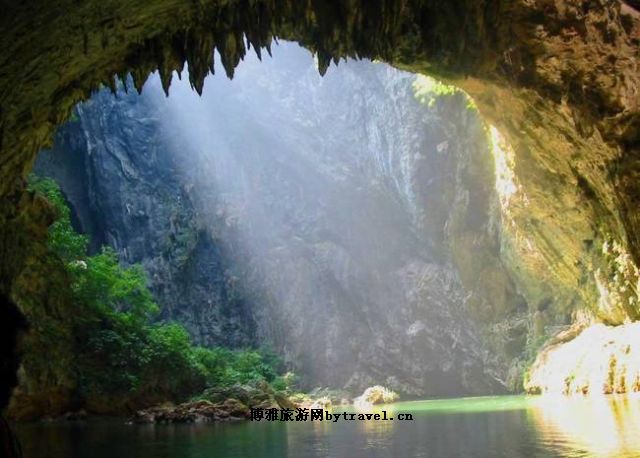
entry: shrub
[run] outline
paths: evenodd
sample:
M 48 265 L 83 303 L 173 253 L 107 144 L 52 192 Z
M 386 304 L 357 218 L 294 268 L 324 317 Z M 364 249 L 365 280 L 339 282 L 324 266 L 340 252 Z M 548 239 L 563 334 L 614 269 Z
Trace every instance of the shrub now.
M 100 253 L 92 256 L 87 255 L 88 238 L 74 231 L 71 221 L 71 213 L 59 188 L 55 181 L 31 176 L 30 189 L 43 195 L 56 209 L 58 217 L 49 230 L 48 243 L 50 251 L 64 263 L 70 282 L 69 294 L 73 312 L 71 317 L 48 316 L 46 320 L 41 320 L 38 333 L 59 333 L 61 325 L 70 334 L 74 343 L 71 373 L 76 374 L 78 392 L 85 396 L 107 396 L 134 397 L 138 399 L 164 399 L 181 400 L 214 386 L 224 387 L 274 380 L 282 363 L 273 352 L 248 349 L 235 351 L 224 348 L 208 348 L 193 346 L 186 328 L 176 323 L 154 323 L 153 319 L 159 310 L 147 286 L 145 273 L 140 265 L 124 267 L 119 264 L 117 253 L 109 247 L 103 247 Z M 35 367 L 39 359 L 47 358 L 46 352 L 36 354 L 34 349 L 29 358 Z

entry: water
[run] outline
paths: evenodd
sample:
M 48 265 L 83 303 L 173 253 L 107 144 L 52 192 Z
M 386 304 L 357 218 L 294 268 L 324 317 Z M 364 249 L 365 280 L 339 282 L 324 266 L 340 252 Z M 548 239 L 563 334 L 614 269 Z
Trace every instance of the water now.
M 249 422 L 189 425 L 126 425 L 120 420 L 92 420 L 84 422 L 53 422 L 21 425 L 16 429 L 27 457 L 122 458 L 155 457 L 187 458 L 236 457 L 299 458 L 322 457 L 426 457 L 430 458 L 483 457 L 533 458 L 538 457 L 640 457 L 640 397 L 616 397 L 585 399 L 547 398 L 526 398 L 522 396 L 502 396 L 398 403 L 384 408 L 395 421 L 292 422 L 288 423 Z M 397 413 L 412 413 L 414 421 L 397 421 Z

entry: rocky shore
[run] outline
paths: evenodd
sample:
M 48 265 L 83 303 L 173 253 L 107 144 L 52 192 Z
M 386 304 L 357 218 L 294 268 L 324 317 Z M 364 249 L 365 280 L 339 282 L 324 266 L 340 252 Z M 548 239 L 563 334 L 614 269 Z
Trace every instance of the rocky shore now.
M 232 421 L 243 420 L 248 418 L 250 410 L 245 404 L 236 399 L 230 398 L 221 403 L 215 404 L 206 400 L 202 400 L 184 403 L 176 406 L 170 405 L 158 406 L 138 411 L 129 421 L 132 423 L 197 423 L 223 421 Z
M 264 409 L 275 408 L 279 409 L 314 408 L 330 409 L 336 405 L 349 405 L 357 399 L 366 399 L 369 404 L 374 404 L 393 401 L 397 399 L 397 394 L 380 386 L 368 388 L 363 395 L 352 400 L 347 392 L 325 389 L 316 389 L 307 394 L 274 391 L 267 383 L 255 387 L 249 386 L 236 386 L 225 389 L 211 389 L 204 392 L 200 399 L 187 402 L 178 405 L 166 404 L 137 411 L 129 420 L 130 423 L 201 423 L 227 421 L 237 421 L 250 418 L 250 408 L 259 408 Z M 384 391 L 385 399 L 381 396 Z

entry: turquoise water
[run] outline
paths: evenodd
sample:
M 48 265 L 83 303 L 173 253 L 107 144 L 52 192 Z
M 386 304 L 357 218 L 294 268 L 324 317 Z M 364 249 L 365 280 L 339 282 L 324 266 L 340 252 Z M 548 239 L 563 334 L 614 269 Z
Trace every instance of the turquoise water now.
M 382 407 L 393 421 L 295 422 L 288 423 L 250 422 L 186 425 L 126 425 L 120 420 L 91 420 L 83 422 L 53 422 L 20 425 L 17 430 L 27 458 L 44 457 L 110 458 L 167 457 L 177 458 L 290 457 L 427 457 L 431 458 L 478 457 L 530 458 L 539 457 L 640 457 L 640 397 L 581 398 L 577 399 L 512 396 L 502 396 L 407 402 Z M 399 412 L 413 414 L 413 421 L 397 421 Z

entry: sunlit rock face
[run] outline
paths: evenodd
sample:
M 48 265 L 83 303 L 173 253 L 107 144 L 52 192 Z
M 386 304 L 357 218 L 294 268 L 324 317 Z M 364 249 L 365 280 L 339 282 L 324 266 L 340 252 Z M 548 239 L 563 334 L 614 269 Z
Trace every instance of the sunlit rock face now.
M 412 86 L 415 77 L 381 64 L 350 62 L 320 78 L 309 53 L 288 43 L 273 50 L 274 58 L 262 63 L 248 58 L 232 82 L 219 78 L 208 79 L 202 99 L 185 84 L 175 81 L 167 100 L 156 78 L 148 83 L 141 97 L 120 91 L 116 99 L 106 90 L 78 108 L 78 117 L 58 134 L 55 150 L 41 157 L 35 170 L 58 177 L 83 226 L 97 243 L 108 243 L 118 250 L 124 262 L 143 262 L 165 317 L 182 321 L 201 345 L 261 343 L 276 348 L 307 385 L 346 387 L 356 392 L 380 382 L 411 396 L 502 391 L 508 362 L 522 352 L 527 328 L 520 329 L 504 358 L 505 340 L 495 345 L 499 352 L 491 351 L 481 322 L 492 322 L 524 305 L 499 262 L 499 209 L 493 183 L 494 170 L 484 125 L 461 93 L 444 97 L 428 107 L 415 99 Z M 491 288 L 485 288 L 488 275 L 492 275 Z
M 233 267 L 229 265 L 227 250 L 233 247 L 232 235 L 223 234 L 225 224 L 211 221 L 216 230 L 208 231 L 198 215 L 181 162 L 184 158 L 170 154 L 160 132 L 160 118 L 163 114 L 146 98 L 122 91 L 117 98 L 105 90 L 79 108 L 77 117 L 66 125 L 57 138 L 55 151 L 41 155 L 36 169 L 56 178 L 73 208 L 77 229 L 91 235 L 91 248 L 95 253 L 103 245 L 111 246 L 117 250 L 123 263 L 143 263 L 155 297 L 164 305 L 162 317 L 176 319 L 188 326 L 197 342 L 209 345 L 221 345 L 238 347 L 255 345 L 255 326 L 241 289 L 235 283 Z M 225 244 L 219 243 L 217 237 L 223 237 Z M 216 194 L 207 197 L 216 200 Z
M 573 395 L 627 393 L 640 391 L 640 323 L 630 323 L 614 327 L 598 324 L 587 327 L 576 338 L 562 339 L 562 335 L 541 352 L 525 380 L 525 388 L 528 392 L 538 394 Z

